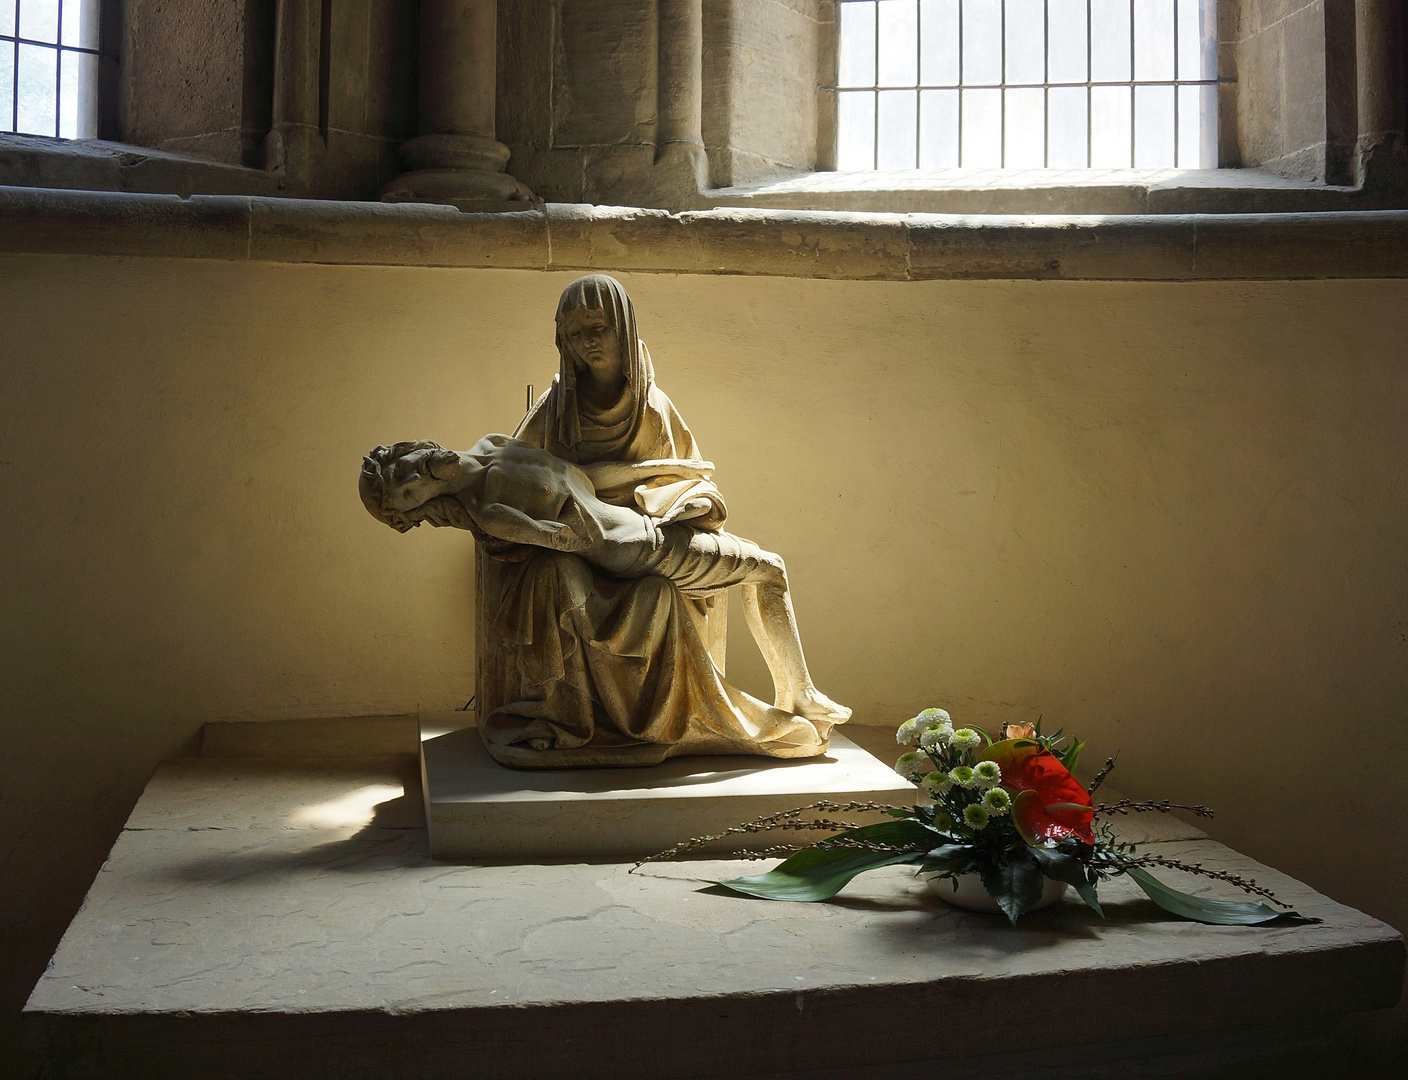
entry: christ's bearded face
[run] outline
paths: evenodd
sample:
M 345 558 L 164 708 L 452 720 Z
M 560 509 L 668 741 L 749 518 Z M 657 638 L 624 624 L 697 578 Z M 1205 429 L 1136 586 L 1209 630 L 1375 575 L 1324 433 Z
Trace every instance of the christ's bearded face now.
M 589 376 L 594 382 L 605 385 L 616 383 L 624 377 L 624 362 L 618 330 L 603 310 L 577 307 L 564 314 L 560 327 L 561 334 L 571 348 L 578 373 Z
M 411 452 L 396 460 L 392 466 L 385 486 L 382 503 L 384 509 L 404 512 L 420 506 L 431 499 L 443 493 L 445 484 L 435 477 L 432 470 L 432 457 L 437 451 L 426 449 Z

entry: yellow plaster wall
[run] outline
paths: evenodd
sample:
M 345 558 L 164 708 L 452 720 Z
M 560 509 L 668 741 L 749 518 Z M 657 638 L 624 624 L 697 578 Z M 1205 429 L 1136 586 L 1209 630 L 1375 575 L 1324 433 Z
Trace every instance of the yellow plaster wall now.
M 1405 704 L 1408 700 L 1408 281 L 1191 283 L 868 282 L 624 275 L 664 386 L 717 466 L 734 530 L 786 555 L 805 644 L 819 685 L 870 723 L 892 723 L 934 703 L 973 723 L 1037 717 L 1085 734 L 1094 760 L 1122 749 L 1117 781 L 1127 793 L 1216 804 L 1213 834 L 1405 929 Z M 473 690 L 470 536 L 426 527 L 402 537 L 370 520 L 355 496 L 360 455 L 376 442 L 427 436 L 461 448 L 521 416 L 526 382 L 544 388 L 556 368 L 551 314 L 567 275 L 506 271 L 266 265 L 86 257 L 0 257 L 0 480 L 4 507 L 0 793 L 0 919 L 8 926 L 5 999 L 20 1001 L 154 763 L 182 749 L 206 720 L 375 714 L 463 704 Z M 741 684 L 761 690 L 764 672 L 736 618 L 732 670 Z

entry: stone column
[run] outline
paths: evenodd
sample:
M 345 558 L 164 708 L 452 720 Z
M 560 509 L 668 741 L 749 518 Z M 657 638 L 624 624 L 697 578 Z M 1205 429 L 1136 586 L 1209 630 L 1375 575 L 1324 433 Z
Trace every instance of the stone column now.
M 1405 38 L 1408 34 L 1402 0 L 1356 0 L 1355 8 L 1357 75 L 1357 180 L 1362 184 L 1377 179 L 1396 179 L 1402 183 L 1408 164 L 1405 142 Z
M 319 47 L 321 18 L 317 0 L 283 0 L 277 5 L 272 100 L 271 128 L 264 141 L 265 168 L 284 172 L 284 192 L 301 196 L 336 197 L 315 183 L 315 163 L 321 160 L 327 149 L 320 128 Z
M 702 72 L 703 38 L 702 0 L 659 0 L 657 102 L 658 109 L 653 198 L 673 209 L 692 207 L 698 194 L 707 184 L 707 165 L 702 134 Z
M 703 48 L 701 0 L 661 0 L 659 7 L 659 67 L 657 157 L 670 145 L 702 146 L 702 56 Z
M 543 204 L 525 186 L 504 172 L 510 150 L 495 139 L 497 0 L 420 0 L 419 55 L 419 136 L 402 145 L 400 153 L 409 171 L 383 187 L 382 201 L 452 204 L 466 211 L 490 212 L 535 209 Z

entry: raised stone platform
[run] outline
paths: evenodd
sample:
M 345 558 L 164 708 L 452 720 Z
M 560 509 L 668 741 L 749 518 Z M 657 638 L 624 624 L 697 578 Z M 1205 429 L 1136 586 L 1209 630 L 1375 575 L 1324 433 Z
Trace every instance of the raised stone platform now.
M 821 758 L 788 761 L 748 756 L 684 757 L 641 768 L 522 770 L 506 768 L 493 760 L 464 712 L 422 714 L 422 774 L 431 856 L 444 859 L 511 858 L 516 860 L 650 856 L 690 837 L 715 834 L 739 823 L 822 800 L 912 804 L 915 789 L 884 764 L 836 731 L 832 734 L 829 753 Z M 779 842 L 774 833 L 735 837 L 731 850 L 757 850 Z
M 758 864 L 721 860 L 650 865 L 635 875 L 621 862 L 453 866 L 429 858 L 414 758 L 290 760 L 222 757 L 181 759 L 162 766 L 146 790 L 24 1011 L 32 1063 L 42 1078 L 463 1078 L 806 1077 L 821 1080 L 960 1078 L 1323 1077 L 1354 1013 L 1393 1005 L 1402 983 L 1403 940 L 1390 928 L 1165 818 L 1145 835 L 1169 854 L 1252 875 L 1321 924 L 1213 928 L 1169 917 L 1123 881 L 1102 888 L 1107 922 L 1071 898 L 1011 929 L 1001 918 L 949 910 L 903 867 L 863 875 L 832 903 L 809 905 L 700 894 L 701 882 L 758 868 Z

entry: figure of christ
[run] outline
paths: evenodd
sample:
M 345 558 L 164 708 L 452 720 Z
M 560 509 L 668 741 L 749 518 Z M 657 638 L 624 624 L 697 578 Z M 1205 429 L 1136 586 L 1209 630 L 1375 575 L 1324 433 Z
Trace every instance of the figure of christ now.
M 597 488 L 629 488 L 647 474 L 652 482 L 683 484 L 709 480 L 713 465 L 702 460 L 601 461 L 579 466 L 505 434 L 484 436 L 469 452 L 454 452 L 427 440 L 378 447 L 365 459 L 360 484 L 362 499 L 372 515 L 402 532 L 424 520 L 470 528 L 497 540 L 576 554 L 613 578 L 627 580 L 655 574 L 689 590 L 694 567 L 708 566 L 710 587 L 717 588 L 723 567 L 726 585 L 740 584 L 746 620 L 773 677 L 776 709 L 808 719 L 824 742 L 832 726 L 850 719 L 850 710 L 834 702 L 813 686 L 802 649 L 782 558 L 741 537 L 674 523 L 710 510 L 707 500 L 678 499 L 661 519 L 599 499 Z M 529 740 L 534 750 L 546 749 L 546 739 Z

